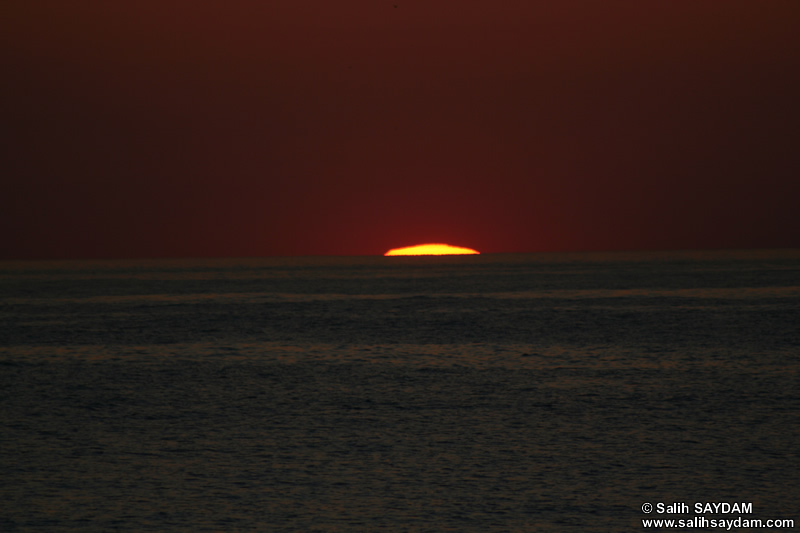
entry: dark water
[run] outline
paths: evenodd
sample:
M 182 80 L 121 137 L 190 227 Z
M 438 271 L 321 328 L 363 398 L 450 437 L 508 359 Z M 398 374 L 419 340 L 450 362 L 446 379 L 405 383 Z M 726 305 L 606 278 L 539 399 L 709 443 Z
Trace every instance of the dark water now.
M 753 502 L 752 518 L 800 520 L 800 251 L 648 254 L 499 255 L 440 258 L 328 258 L 0 264 L 0 531 L 629 531 L 642 529 L 643 502 Z

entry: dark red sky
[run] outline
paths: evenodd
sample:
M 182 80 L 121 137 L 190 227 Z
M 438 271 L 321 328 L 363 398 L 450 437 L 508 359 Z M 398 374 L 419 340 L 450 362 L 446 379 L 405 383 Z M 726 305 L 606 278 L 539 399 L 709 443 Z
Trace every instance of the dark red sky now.
M 1 114 L 0 179 L 1 258 L 306 255 L 311 254 L 381 254 L 389 248 L 439 241 L 489 252 L 701 248 L 800 247 L 800 1 L 598 1 L 292 0 L 204 2 L 169 0 L 125 2 L 5 0 L 0 7 Z

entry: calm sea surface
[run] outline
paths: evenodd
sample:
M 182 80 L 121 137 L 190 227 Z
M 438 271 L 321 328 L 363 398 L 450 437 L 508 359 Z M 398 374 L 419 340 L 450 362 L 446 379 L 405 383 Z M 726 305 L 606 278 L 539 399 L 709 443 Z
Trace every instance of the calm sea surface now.
M 643 518 L 683 517 L 642 513 L 642 503 L 752 502 L 753 512 L 744 518 L 800 519 L 800 253 L 796 251 L 506 255 L 446 257 L 380 257 L 0 263 L 0 531 L 641 531 Z

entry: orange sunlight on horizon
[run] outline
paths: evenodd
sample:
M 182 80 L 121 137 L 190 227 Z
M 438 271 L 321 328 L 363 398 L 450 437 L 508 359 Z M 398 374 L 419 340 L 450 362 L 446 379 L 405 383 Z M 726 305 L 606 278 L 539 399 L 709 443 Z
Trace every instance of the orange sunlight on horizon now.
M 480 254 L 480 252 L 469 248 L 459 247 L 438 243 L 431 243 L 407 247 L 391 249 L 384 254 L 384 256 L 398 256 L 421 255 L 459 255 Z

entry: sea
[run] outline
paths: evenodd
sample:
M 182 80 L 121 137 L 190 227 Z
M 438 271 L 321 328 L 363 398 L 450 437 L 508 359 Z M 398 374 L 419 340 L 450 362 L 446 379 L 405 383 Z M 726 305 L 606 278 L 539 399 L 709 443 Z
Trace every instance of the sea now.
M 697 530 L 725 530 L 709 520 L 793 520 L 788 530 L 800 528 L 800 250 L 505 254 L 423 257 L 327 257 L 0 262 L 0 531 L 80 531 L 457 532 L 662 531 L 682 529 L 643 521 L 653 519 L 693 519 Z

